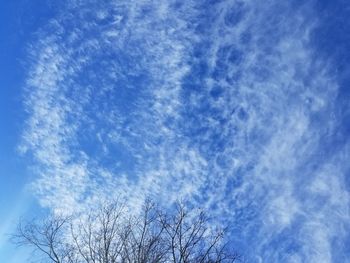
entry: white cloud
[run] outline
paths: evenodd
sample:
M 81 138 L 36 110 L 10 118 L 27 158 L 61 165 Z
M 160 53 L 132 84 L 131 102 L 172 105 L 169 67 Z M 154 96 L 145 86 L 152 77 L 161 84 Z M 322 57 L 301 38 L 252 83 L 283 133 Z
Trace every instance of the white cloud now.
M 34 186 L 43 204 L 59 211 L 66 211 L 114 196 L 124 196 L 136 208 L 148 194 L 166 204 L 180 197 L 207 208 L 222 221 L 230 220 L 243 225 L 242 237 L 255 240 L 247 253 L 254 252 L 263 261 L 269 255 L 276 262 L 286 258 L 290 262 L 316 262 L 322 257 L 324 262 L 332 262 L 331 238 L 340 233 L 339 220 L 345 222 L 349 218 L 347 190 L 342 186 L 343 171 L 336 163 L 345 161 L 341 155 L 327 160 L 317 155 L 322 149 L 322 136 L 335 130 L 334 120 L 328 119 L 327 112 L 333 112 L 337 86 L 327 72 L 328 65 L 314 56 L 308 39 L 316 22 L 308 25 L 304 16 L 311 13 L 307 5 L 292 12 L 288 3 L 273 1 L 261 4 L 256 1 L 222 1 L 208 10 L 201 3 L 189 1 L 177 6 L 174 2 L 142 1 L 117 1 L 102 6 L 92 0 L 91 5 L 82 5 L 77 1 L 71 3 L 65 12 L 43 29 L 37 44 L 33 46 L 25 102 L 29 115 L 21 149 L 33 155 L 39 177 Z M 299 247 L 291 256 L 281 246 L 267 247 L 276 240 L 286 238 L 283 233 L 296 225 L 305 230 L 303 234 L 295 233 L 293 242 Z M 257 225 L 260 229 L 253 238 L 251 233 Z M 322 124 L 314 120 L 320 116 L 326 119 Z M 92 12 L 96 20 L 85 21 Z M 322 158 L 323 165 L 313 164 Z

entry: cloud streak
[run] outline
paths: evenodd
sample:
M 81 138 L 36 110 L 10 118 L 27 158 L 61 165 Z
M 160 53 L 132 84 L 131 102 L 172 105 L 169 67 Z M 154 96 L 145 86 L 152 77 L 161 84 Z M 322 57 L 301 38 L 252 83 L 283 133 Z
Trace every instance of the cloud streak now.
M 335 77 L 330 76 L 328 69 L 332 66 L 319 59 L 310 42 L 310 37 L 317 20 L 310 3 L 299 7 L 273 0 L 263 4 L 256 1 L 205 1 L 201 4 L 196 1 L 137 1 L 133 2 L 113 1 L 102 4 L 92 0 L 85 4 L 71 1 L 61 15 L 52 20 L 39 34 L 38 40 L 30 49 L 31 68 L 28 73 L 25 101 L 28 117 L 20 150 L 32 155 L 38 179 L 32 184 L 42 204 L 58 211 L 70 211 L 116 195 L 126 197 L 130 205 L 136 207 L 149 195 L 166 205 L 181 197 L 193 204 L 206 207 L 217 219 L 217 223 L 232 223 L 232 243 L 246 253 L 249 262 L 333 262 L 336 253 L 344 253 L 342 245 L 348 237 L 346 231 L 349 219 L 349 194 L 344 182 L 349 152 L 348 143 L 330 152 L 327 147 L 332 144 L 340 121 L 335 116 L 338 87 Z

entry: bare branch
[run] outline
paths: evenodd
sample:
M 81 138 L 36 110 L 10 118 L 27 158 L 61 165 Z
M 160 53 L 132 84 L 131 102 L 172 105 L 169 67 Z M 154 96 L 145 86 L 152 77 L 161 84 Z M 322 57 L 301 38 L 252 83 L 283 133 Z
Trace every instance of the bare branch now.
M 69 218 L 51 217 L 41 222 L 34 221 L 27 223 L 21 222 L 18 226 L 18 231 L 13 237 L 14 242 L 20 245 L 29 245 L 46 256 L 49 262 L 60 263 L 183 263 L 227 263 L 236 261 L 239 257 L 234 253 L 230 253 L 227 243 L 223 244 L 225 230 L 215 231 L 209 225 L 209 221 L 204 212 L 186 209 L 184 204 L 178 203 L 174 211 L 161 210 L 152 202 L 148 200 L 139 214 L 135 215 L 127 214 L 124 206 L 117 202 L 104 205 L 97 209 L 89 211 L 84 214 L 79 214 Z

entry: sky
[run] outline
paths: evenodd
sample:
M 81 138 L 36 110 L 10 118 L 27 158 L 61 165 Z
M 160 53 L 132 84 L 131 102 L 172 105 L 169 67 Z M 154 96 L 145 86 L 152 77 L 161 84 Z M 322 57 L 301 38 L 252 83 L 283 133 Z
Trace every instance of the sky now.
M 17 250 L 7 238 L 20 218 L 38 217 L 45 211 L 68 213 L 84 210 L 101 201 L 117 197 L 125 198 L 129 206 L 137 209 L 148 196 L 164 207 L 180 199 L 194 206 L 204 208 L 212 216 L 214 225 L 229 225 L 228 241 L 249 262 L 350 262 L 350 140 L 350 69 L 348 63 L 350 56 L 350 4 L 344 0 L 325 1 L 231 0 L 163 0 L 111 0 L 101 1 L 3 0 L 0 6 L 0 262 L 20 263 L 27 262 L 30 255 L 27 249 Z

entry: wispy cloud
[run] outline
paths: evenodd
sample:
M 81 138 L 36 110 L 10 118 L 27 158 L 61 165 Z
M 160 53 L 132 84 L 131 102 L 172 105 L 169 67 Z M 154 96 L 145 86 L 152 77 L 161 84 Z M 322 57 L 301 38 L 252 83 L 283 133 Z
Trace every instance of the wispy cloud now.
M 50 22 L 39 35 L 39 39 L 31 48 L 31 68 L 28 74 L 25 103 L 28 111 L 27 127 L 23 134 L 22 151 L 32 154 L 38 176 L 34 186 L 43 205 L 62 211 L 69 211 L 112 196 L 125 196 L 131 205 L 138 206 L 146 196 L 153 196 L 165 205 L 178 198 L 185 198 L 194 204 L 206 207 L 221 221 L 233 223 L 239 231 L 233 233 L 234 244 L 253 256 L 248 259 L 254 262 L 331 262 L 338 248 L 333 243 L 335 239 L 345 240 L 343 229 L 348 227 L 348 191 L 343 184 L 349 150 L 348 144 L 330 155 L 323 143 L 336 133 L 337 119 L 332 116 L 336 106 L 337 82 L 328 72 L 330 65 L 318 58 L 310 43 L 310 36 L 317 21 L 311 5 L 297 7 L 278 1 L 270 1 L 263 4 L 256 1 L 187 2 L 157 1 L 113 2 L 102 4 L 92 0 L 87 4 L 72 1 L 61 15 Z

